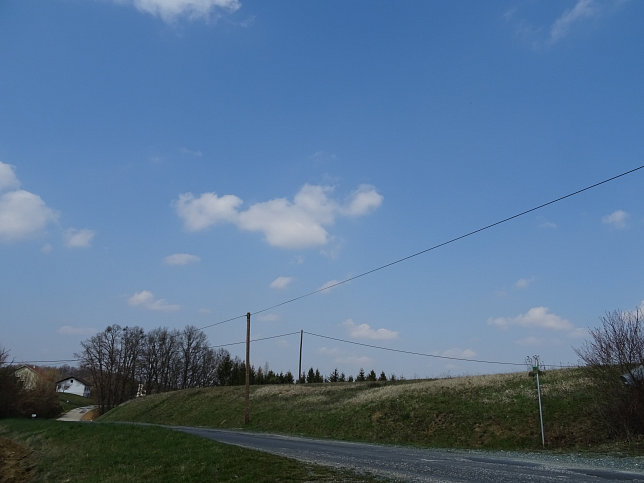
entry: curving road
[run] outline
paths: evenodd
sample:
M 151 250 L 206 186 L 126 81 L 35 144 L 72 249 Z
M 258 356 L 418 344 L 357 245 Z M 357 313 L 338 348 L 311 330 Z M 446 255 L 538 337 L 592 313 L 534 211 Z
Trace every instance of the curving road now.
M 644 481 L 644 460 L 639 459 L 587 458 L 571 456 L 472 451 L 423 449 L 315 439 L 215 429 L 172 426 L 170 428 L 221 442 L 258 450 L 317 464 L 350 469 L 359 472 L 367 472 L 398 481 L 477 482 L 538 482 L 555 481 L 578 482 L 611 481 Z

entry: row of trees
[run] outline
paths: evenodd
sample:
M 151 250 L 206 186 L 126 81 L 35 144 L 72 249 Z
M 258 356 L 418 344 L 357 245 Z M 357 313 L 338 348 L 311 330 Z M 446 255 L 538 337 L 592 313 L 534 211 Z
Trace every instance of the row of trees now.
M 376 373 L 373 369 L 367 374 L 362 367 L 355 379 L 351 375 L 347 377 L 344 372 L 340 373 L 337 368 L 327 377 L 322 376 L 318 369 L 310 368 L 306 374 L 302 374 L 299 382 L 304 383 L 320 383 L 351 382 L 380 381 L 395 381 L 399 379 L 393 374 L 388 378 L 383 370 L 378 377 Z M 401 380 L 405 378 L 400 378 Z
M 42 376 L 31 389 L 25 388 L 22 380 L 15 376 L 16 366 L 9 362 L 9 351 L 0 346 L 0 417 L 29 416 L 35 414 L 39 417 L 53 417 L 58 415 L 61 410 L 60 404 L 54 388 L 54 384 L 57 373 L 56 368 L 47 368 L 41 371 Z
M 209 348 L 204 332 L 193 326 L 187 326 L 182 330 L 158 328 L 146 333 L 141 327 L 122 327 L 115 323 L 81 343 L 82 351 L 75 356 L 81 361 L 78 372 L 91 381 L 93 394 L 102 412 L 107 410 L 141 393 L 149 394 L 198 387 L 240 385 L 245 384 L 246 365 L 238 356 L 233 358 L 227 350 Z M 275 373 L 266 366 L 257 368 L 250 366 L 250 384 L 293 384 L 296 380 L 291 372 Z M 336 369 L 327 377 L 322 376 L 319 371 L 312 368 L 306 374 L 302 374 L 298 382 L 315 383 L 353 381 L 353 376 L 347 377 Z M 378 377 L 373 369 L 368 373 L 361 369 L 354 381 L 385 381 L 387 377 L 383 371 Z M 397 379 L 392 375 L 390 380 Z
M 82 352 L 75 354 L 80 361 L 80 372 L 92 382 L 94 396 L 102 412 L 107 410 L 141 393 L 150 394 L 197 387 L 239 385 L 245 384 L 246 365 L 238 356 L 233 358 L 227 350 L 209 348 L 204 332 L 193 326 L 187 326 L 182 330 L 158 328 L 146 333 L 141 327 L 125 327 L 115 324 L 81 343 Z M 295 383 L 295 378 L 291 372 L 277 374 L 267 368 L 257 368 L 250 366 L 250 384 L 276 384 Z

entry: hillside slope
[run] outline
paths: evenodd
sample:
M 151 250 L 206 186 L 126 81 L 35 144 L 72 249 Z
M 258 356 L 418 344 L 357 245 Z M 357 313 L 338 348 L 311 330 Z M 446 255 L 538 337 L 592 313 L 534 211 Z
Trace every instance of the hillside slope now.
M 535 380 L 522 373 L 414 381 L 251 386 L 251 422 L 245 429 L 326 438 L 443 447 L 515 449 L 535 449 L 541 447 L 537 396 Z M 130 421 L 225 428 L 243 428 L 244 387 L 213 387 L 187 390 L 148 396 L 119 406 L 101 417 L 100 421 Z M 548 372 L 541 379 L 547 448 L 585 448 L 607 441 L 588 414 L 589 395 L 582 369 L 568 369 Z

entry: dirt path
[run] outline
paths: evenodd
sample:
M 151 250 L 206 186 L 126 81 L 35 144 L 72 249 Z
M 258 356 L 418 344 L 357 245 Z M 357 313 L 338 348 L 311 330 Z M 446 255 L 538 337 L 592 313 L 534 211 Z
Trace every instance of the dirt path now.
M 88 406 L 76 408 L 69 411 L 57 419 L 59 421 L 85 421 L 93 419 L 93 414 L 97 408 L 97 406 L 93 405 L 92 406 Z
M 33 463 L 31 459 L 32 450 L 10 439 L 6 438 L 0 437 L 0 483 L 26 482 L 32 478 Z

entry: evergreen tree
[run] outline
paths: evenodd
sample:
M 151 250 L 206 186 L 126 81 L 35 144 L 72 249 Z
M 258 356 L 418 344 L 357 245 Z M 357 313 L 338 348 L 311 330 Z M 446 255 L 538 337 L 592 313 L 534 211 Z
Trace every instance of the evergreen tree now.
M 340 376 L 337 368 L 335 368 L 333 372 L 330 375 L 328 379 L 328 381 L 332 383 L 339 382 L 340 378 Z

